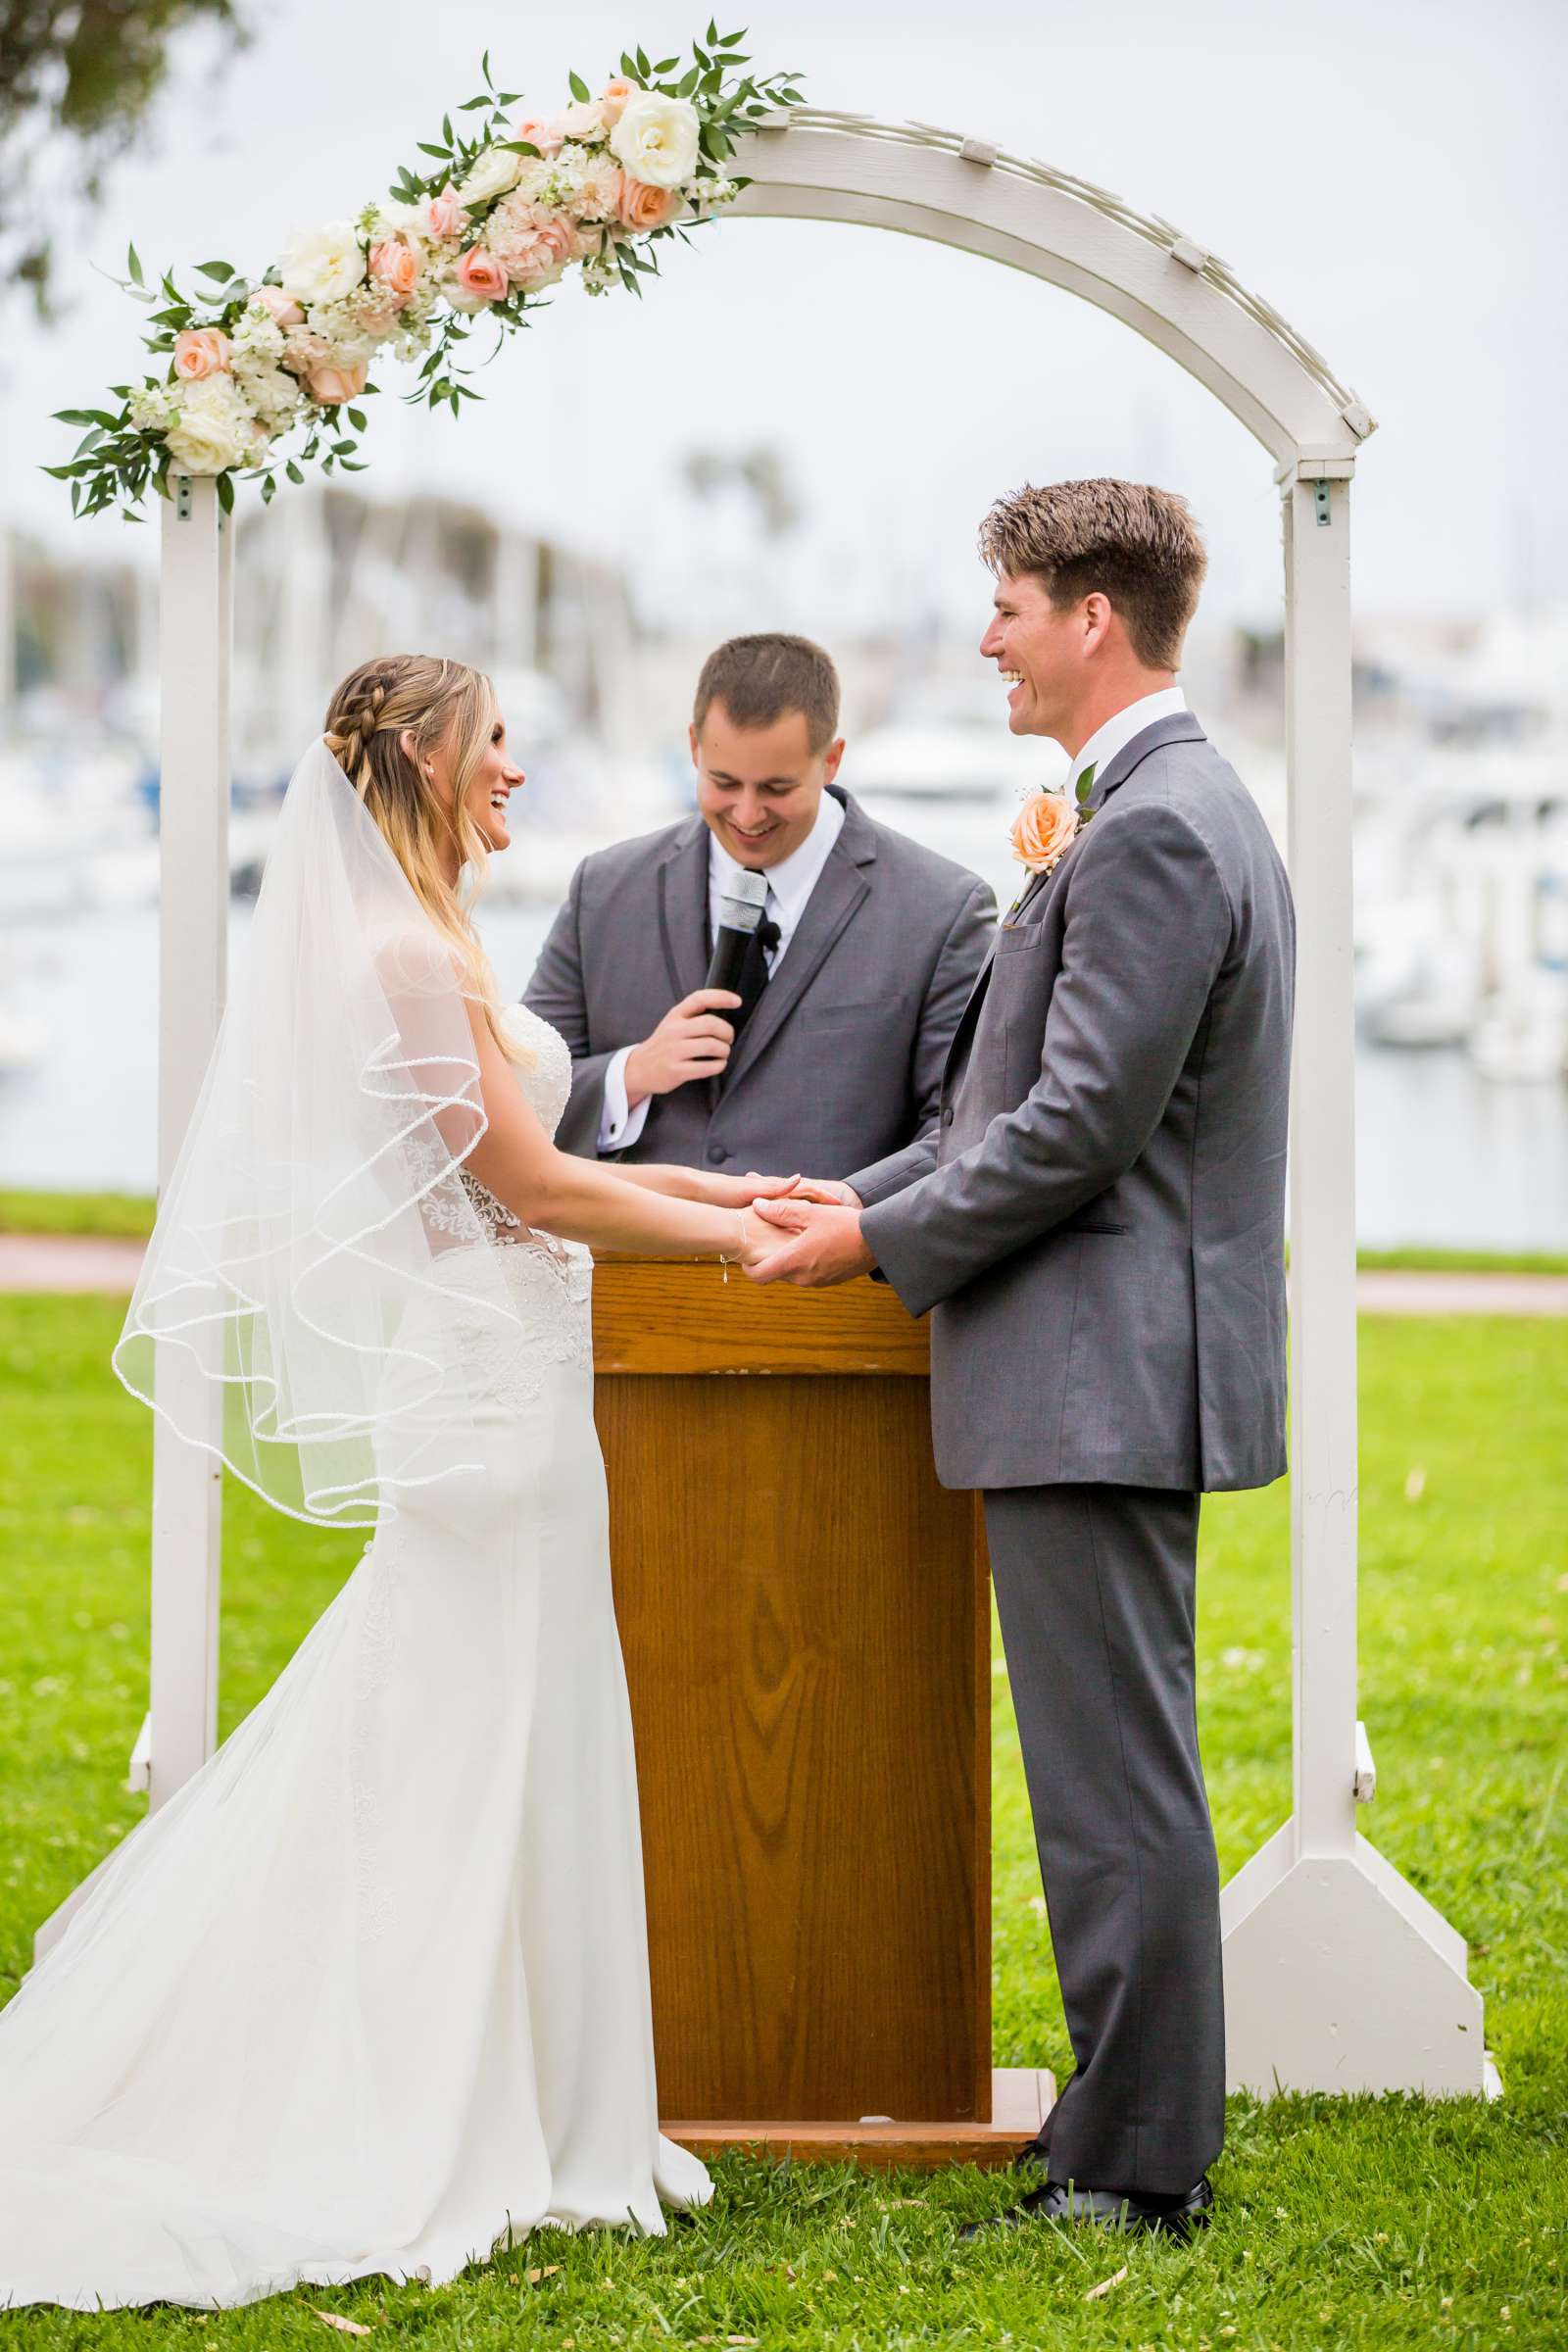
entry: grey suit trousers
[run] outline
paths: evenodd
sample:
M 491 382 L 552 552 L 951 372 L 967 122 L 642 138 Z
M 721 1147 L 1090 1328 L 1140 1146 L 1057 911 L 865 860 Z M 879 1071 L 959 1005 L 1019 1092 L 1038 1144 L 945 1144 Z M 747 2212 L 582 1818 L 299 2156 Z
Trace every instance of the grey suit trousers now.
M 1194 1647 L 1198 1494 L 1087 1483 L 1004 1489 L 984 1494 L 990 1556 L 1075 2069 L 1038 2142 L 1051 2178 L 1094 2187 L 1175 2196 L 1193 2188 L 1223 2144 L 1225 2073 L 1217 1861 L 1197 1739 Z

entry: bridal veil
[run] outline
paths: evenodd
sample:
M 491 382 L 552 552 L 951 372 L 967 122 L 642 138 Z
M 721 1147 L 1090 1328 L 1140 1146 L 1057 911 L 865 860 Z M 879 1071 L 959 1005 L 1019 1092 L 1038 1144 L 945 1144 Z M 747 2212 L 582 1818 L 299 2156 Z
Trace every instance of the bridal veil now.
M 248 947 L 113 1359 L 122 1383 L 281 1510 L 311 1521 L 368 1527 L 396 1509 L 400 1494 L 481 1467 L 469 1389 L 447 1375 L 477 1322 L 515 1335 L 517 1311 L 463 1178 L 463 1162 L 486 1128 L 478 1065 L 460 964 L 323 740 L 316 740 L 290 779 Z M 464 1251 L 461 1284 L 450 1280 L 456 1250 Z

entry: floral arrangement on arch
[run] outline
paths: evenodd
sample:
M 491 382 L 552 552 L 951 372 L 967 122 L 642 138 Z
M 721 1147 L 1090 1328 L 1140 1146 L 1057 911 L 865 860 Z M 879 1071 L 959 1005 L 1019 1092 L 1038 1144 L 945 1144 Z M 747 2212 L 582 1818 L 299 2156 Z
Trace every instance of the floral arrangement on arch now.
M 292 232 L 279 260 L 252 282 L 219 260 L 198 266 L 213 292 L 183 295 L 170 273 L 149 287 L 133 245 L 123 289 L 152 310 L 145 347 L 170 361 L 166 375 L 112 388 L 119 408 L 58 411 L 60 420 L 87 428 L 71 461 L 44 470 L 71 483 L 73 512 L 88 516 L 118 502 L 128 516 L 150 483 L 167 498 L 169 473 L 215 476 L 224 510 L 232 509 L 235 477 L 259 479 L 264 502 L 276 492 L 278 466 L 296 483 L 306 463 L 358 471 L 371 362 L 381 353 L 423 364 L 409 402 L 452 410 L 477 397 L 459 355 L 476 325 L 493 322 L 500 342 L 526 323 L 545 291 L 575 267 L 590 295 L 621 287 L 641 295 L 641 277 L 659 270 L 654 244 L 711 218 L 748 183 L 726 173 L 736 135 L 801 96 L 794 74 L 740 77 L 744 32 L 720 35 L 711 22 L 683 74 L 679 56 L 652 63 L 639 47 L 597 95 L 573 73 L 570 103 L 554 116 L 510 116 L 520 94 L 496 89 L 485 53 L 482 90 L 454 111 L 484 118 L 475 137 L 466 139 L 446 116 L 439 139 L 418 144 L 434 166 L 422 175 L 404 165 L 384 201 L 368 204 L 357 217 Z

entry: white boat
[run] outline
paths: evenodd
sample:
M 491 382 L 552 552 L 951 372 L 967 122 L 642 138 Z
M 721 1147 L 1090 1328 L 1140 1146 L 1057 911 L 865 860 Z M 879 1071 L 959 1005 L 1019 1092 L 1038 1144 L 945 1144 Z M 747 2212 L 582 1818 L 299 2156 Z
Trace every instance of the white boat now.
M 917 694 L 894 718 L 852 740 L 842 779 L 858 797 L 873 802 L 885 798 L 984 803 L 1017 802 L 1031 792 L 1059 784 L 1068 763 L 1056 745 L 1034 738 L 1013 736 L 1008 730 L 1005 701 L 999 686 L 953 687 Z

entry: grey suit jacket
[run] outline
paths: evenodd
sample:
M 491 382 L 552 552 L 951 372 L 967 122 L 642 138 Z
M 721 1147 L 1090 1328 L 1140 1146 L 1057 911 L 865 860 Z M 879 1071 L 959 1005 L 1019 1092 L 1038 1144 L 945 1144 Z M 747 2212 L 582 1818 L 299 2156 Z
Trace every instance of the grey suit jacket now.
M 1188 1491 L 1256 1487 L 1282 1474 L 1285 1463 L 1285 1307 L 1283 1243 L 1288 1071 L 1294 989 L 1294 915 L 1286 873 L 1255 805 L 1188 713 L 1151 725 L 1108 763 L 1092 796 L 1096 812 L 1052 875 L 1038 878 L 1004 924 L 960 1022 L 945 1074 L 938 1136 L 849 1178 L 867 1205 L 861 1228 L 881 1269 L 912 1311 L 932 1315 L 932 1407 L 938 1474 L 947 1486 L 989 1489 L 1086 1481 Z
M 995 930 L 995 902 L 975 875 L 868 818 L 842 790 L 846 820 L 776 971 L 743 1032 L 722 1080 L 694 1080 L 653 1101 L 641 1135 L 623 1158 L 729 1170 L 840 1176 L 935 1129 L 942 1071 L 958 1019 Z M 557 1139 L 579 1156 L 596 1156 L 607 1063 L 618 1049 L 642 1041 L 669 1007 L 704 983 L 708 966 L 709 829 L 700 814 L 661 832 L 595 853 L 581 862 L 525 992 L 524 1003 L 564 1034 L 573 1055 L 573 1091 Z

